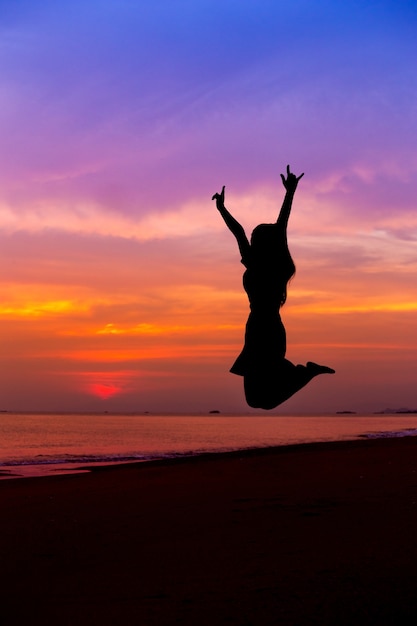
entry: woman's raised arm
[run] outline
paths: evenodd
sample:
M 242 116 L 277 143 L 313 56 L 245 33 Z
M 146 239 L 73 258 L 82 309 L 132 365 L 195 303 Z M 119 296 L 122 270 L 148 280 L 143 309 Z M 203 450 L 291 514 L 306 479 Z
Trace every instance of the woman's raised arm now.
M 242 258 L 246 257 L 250 249 L 250 244 L 243 227 L 229 212 L 224 205 L 225 186 L 223 186 L 221 194 L 217 193 L 213 195 L 212 200 L 216 200 L 216 206 L 224 220 L 227 226 L 236 238 Z
M 286 192 L 282 206 L 279 215 L 277 219 L 277 224 L 285 228 L 287 227 L 289 216 L 291 211 L 293 198 L 299 181 L 304 175 L 304 173 L 297 177 L 296 175 L 290 172 L 290 167 L 291 166 L 287 165 L 287 178 L 282 174 L 280 175 L 284 186 L 286 190 Z

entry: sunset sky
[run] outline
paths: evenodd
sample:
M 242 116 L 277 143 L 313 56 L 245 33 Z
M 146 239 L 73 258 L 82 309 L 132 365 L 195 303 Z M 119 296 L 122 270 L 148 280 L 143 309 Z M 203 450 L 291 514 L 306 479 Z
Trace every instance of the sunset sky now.
M 297 191 L 289 229 L 289 243 L 297 268 L 282 315 L 288 335 L 288 356 L 295 364 L 313 360 L 336 368 L 336 376 L 322 376 L 277 410 L 282 413 L 417 407 L 417 6 L 412 0 L 151 0 L 6 0 L 0 4 L 1 61 L 0 68 L 0 410 L 126 411 L 247 411 L 241 379 L 228 371 L 241 348 L 248 309 L 238 249 L 210 198 L 226 184 L 226 205 L 249 233 L 258 223 L 275 221 L 284 195 L 280 175 L 289 163 L 295 173 L 306 172 Z

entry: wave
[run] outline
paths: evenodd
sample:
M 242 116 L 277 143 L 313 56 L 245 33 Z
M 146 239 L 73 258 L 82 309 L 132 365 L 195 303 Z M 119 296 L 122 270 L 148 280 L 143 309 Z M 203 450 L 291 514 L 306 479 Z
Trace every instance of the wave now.
M 8 460 L 0 463 L 0 467 L 30 466 L 33 465 L 54 465 L 108 463 L 113 463 L 138 462 L 148 460 L 152 460 L 165 457 L 167 455 L 151 455 L 135 454 L 129 455 L 110 454 L 106 455 L 71 455 L 51 456 L 41 455 L 33 458 L 17 459 Z
M 406 429 L 387 431 L 379 431 L 375 432 L 367 433 L 360 435 L 361 438 L 371 439 L 382 438 L 395 438 L 404 437 L 417 436 L 417 428 L 404 428 Z
M 209 453 L 218 453 L 235 450 L 237 448 L 224 448 L 216 450 L 202 449 L 192 451 L 151 453 L 145 454 L 141 453 L 127 454 L 109 454 L 101 455 L 97 454 L 85 455 L 74 455 L 66 454 L 54 456 L 46 455 L 39 455 L 35 457 L 15 459 L 4 461 L 0 463 L 0 468 L 26 466 L 75 465 L 110 464 L 140 462 L 198 456 Z

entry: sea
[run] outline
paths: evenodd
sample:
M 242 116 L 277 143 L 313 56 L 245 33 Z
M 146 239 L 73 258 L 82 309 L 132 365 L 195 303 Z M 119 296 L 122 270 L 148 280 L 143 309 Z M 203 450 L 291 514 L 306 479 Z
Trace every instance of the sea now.
M 2 412 L 0 416 L 0 479 L 24 478 L 69 473 L 86 472 L 95 466 L 178 458 L 221 452 L 300 444 L 372 438 L 417 436 L 417 414 L 411 413 L 359 415 L 355 414 L 299 415 L 236 415 L 212 413 L 187 415 L 181 414 L 51 414 Z

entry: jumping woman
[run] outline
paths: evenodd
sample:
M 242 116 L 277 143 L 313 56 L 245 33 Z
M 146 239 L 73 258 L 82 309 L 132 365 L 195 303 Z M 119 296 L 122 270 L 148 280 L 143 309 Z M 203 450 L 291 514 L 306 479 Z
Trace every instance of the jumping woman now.
M 296 177 L 287 165 L 287 177 L 281 174 L 282 181 L 286 191 L 284 200 L 276 224 L 260 224 L 254 230 L 249 241 L 242 226 L 230 213 L 224 205 L 225 187 L 213 196 L 217 207 L 227 226 L 236 238 L 241 256 L 241 261 L 246 269 L 243 276 L 243 285 L 249 299 L 250 311 L 246 326 L 244 347 L 230 370 L 234 374 L 243 376 L 246 401 L 252 408 L 272 409 L 285 401 L 302 388 L 316 376 L 325 373 L 334 373 L 334 369 L 311 362 L 305 365 L 295 365 L 285 358 L 286 352 L 286 332 L 280 316 L 280 309 L 287 299 L 287 284 L 295 273 L 295 266 L 289 251 L 287 239 L 287 226 L 294 196 L 298 183 L 304 174 Z

